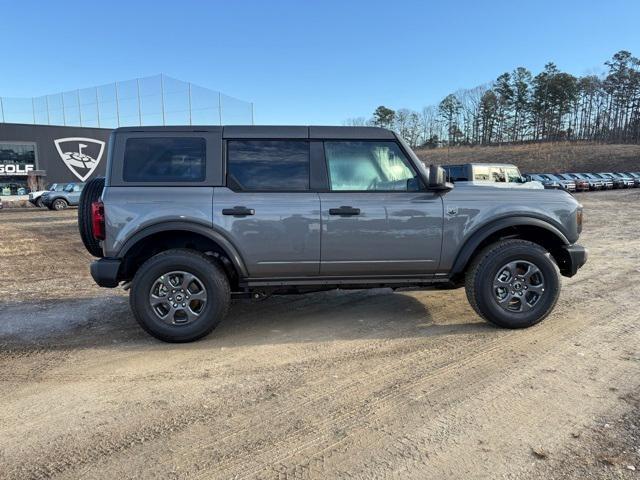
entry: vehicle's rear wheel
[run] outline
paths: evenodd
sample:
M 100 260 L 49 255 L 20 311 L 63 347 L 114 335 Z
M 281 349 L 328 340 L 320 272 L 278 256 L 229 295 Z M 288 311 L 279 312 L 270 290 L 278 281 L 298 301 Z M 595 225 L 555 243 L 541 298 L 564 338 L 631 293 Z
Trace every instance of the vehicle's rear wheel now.
M 51 205 L 51 209 L 54 210 L 58 211 L 66 209 L 68 205 L 67 201 L 61 198 L 58 198 L 53 201 Z
M 196 340 L 210 333 L 227 314 L 230 303 L 230 289 L 228 280 L 223 270 L 215 261 L 196 251 L 184 249 L 172 249 L 153 256 L 140 267 L 133 279 L 130 296 L 130 305 L 139 324 L 149 333 L 159 339 L 168 342 L 188 342 Z
M 466 291 L 469 302 L 476 312 L 486 320 L 503 328 L 526 328 L 543 320 L 554 308 L 560 292 L 560 280 L 557 267 L 546 250 L 537 244 L 528 241 L 514 239 L 497 243 L 489 246 L 479 253 L 473 261 L 466 275 Z
M 92 212 L 91 207 L 92 203 L 100 199 L 104 187 L 105 181 L 104 177 L 98 177 L 89 181 L 82 190 L 79 201 L 78 210 L 78 226 L 83 244 L 90 254 L 96 257 L 103 257 L 103 252 L 99 241 L 94 238 L 92 230 Z

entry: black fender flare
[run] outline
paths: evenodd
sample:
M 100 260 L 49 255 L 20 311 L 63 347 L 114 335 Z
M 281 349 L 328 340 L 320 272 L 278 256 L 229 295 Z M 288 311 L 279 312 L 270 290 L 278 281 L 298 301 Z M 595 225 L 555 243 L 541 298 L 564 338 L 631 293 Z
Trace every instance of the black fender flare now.
M 561 243 L 567 246 L 571 244 L 567 237 L 559 228 L 548 221 L 536 217 L 526 216 L 509 216 L 494 221 L 477 229 L 470 234 L 458 254 L 451 270 L 451 276 L 463 273 L 466 266 L 479 246 L 491 235 L 496 232 L 510 227 L 531 226 L 544 229 L 556 236 Z
M 220 232 L 207 225 L 185 221 L 170 221 L 150 225 L 145 227 L 128 238 L 120 249 L 117 255 L 118 258 L 124 258 L 129 250 L 139 242 L 152 235 L 163 232 L 174 231 L 186 231 L 202 235 L 218 244 L 226 254 L 234 266 L 241 277 L 248 277 L 248 271 L 244 262 L 239 252 L 232 243 Z

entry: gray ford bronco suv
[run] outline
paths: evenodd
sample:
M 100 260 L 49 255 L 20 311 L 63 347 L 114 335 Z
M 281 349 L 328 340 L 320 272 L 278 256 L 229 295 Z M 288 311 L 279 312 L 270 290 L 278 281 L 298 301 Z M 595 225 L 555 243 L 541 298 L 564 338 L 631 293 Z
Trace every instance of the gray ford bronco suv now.
M 554 307 L 560 291 L 560 274 L 572 277 L 587 259 L 586 249 L 576 244 L 582 225 L 582 206 L 568 193 L 558 190 L 452 186 L 440 166 L 425 167 L 403 140 L 391 130 L 370 127 L 230 126 L 222 127 L 147 127 L 118 129 L 111 135 L 106 178 L 93 179 L 83 189 L 78 216 L 81 236 L 87 249 L 99 259 L 91 264 L 91 274 L 99 286 L 130 288 L 130 303 L 136 319 L 147 332 L 164 341 L 187 343 L 209 334 L 224 317 L 234 296 L 260 299 L 272 294 L 290 294 L 340 288 L 466 288 L 467 298 L 478 315 L 503 328 L 526 328 L 544 319 Z

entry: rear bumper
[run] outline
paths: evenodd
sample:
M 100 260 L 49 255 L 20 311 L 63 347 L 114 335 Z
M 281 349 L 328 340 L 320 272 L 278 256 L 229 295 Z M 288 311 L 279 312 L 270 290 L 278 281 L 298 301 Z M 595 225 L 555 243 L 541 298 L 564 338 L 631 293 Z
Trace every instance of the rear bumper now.
M 580 245 L 575 244 L 568 246 L 563 246 L 556 257 L 559 261 L 559 265 L 560 271 L 563 276 L 570 277 L 574 276 L 581 267 L 586 263 L 588 256 L 588 250 Z
M 120 259 L 112 258 L 102 258 L 91 263 L 90 268 L 90 273 L 97 285 L 102 287 L 113 288 L 117 286 L 119 282 L 118 277 L 119 270 L 122 262 Z

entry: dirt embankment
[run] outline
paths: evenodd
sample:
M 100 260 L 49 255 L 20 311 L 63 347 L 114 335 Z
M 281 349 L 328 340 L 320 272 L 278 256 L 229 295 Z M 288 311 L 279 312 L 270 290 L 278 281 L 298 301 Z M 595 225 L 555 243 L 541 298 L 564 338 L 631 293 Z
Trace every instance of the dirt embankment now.
M 74 212 L 0 211 L 0 358 L 0 479 L 61 478 L 195 478 L 199 479 L 460 478 L 637 478 L 640 467 L 637 400 L 640 393 L 640 242 L 636 212 L 640 201 L 640 189 L 578 195 L 585 206 L 585 226 L 581 242 L 590 249 L 590 260 L 575 278 L 563 279 L 563 290 L 554 313 L 539 325 L 522 331 L 499 330 L 480 320 L 468 306 L 463 290 L 393 293 L 388 290 L 330 292 L 294 297 L 274 297 L 258 303 L 235 303 L 229 316 L 207 339 L 188 345 L 167 345 L 150 338 L 134 323 L 124 291 L 95 288 L 88 275 L 88 257 L 77 237 Z
M 478 162 L 512 163 L 518 166 L 522 172 L 586 172 L 621 171 L 640 171 L 640 145 L 616 145 L 562 142 L 524 145 L 509 145 L 490 147 L 461 147 L 433 149 L 420 149 L 415 152 L 426 163 L 452 164 Z

